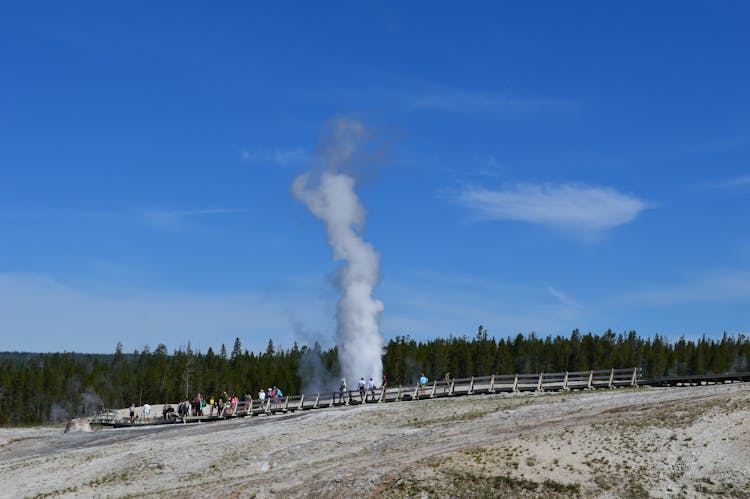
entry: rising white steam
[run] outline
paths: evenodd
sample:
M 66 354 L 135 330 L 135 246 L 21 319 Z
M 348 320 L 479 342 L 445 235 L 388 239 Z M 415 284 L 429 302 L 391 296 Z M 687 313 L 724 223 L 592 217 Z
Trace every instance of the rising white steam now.
M 383 309 L 382 302 L 372 297 L 373 289 L 379 279 L 379 255 L 371 245 L 362 239 L 361 234 L 365 221 L 366 212 L 354 190 L 356 179 L 342 171 L 352 160 L 358 145 L 366 136 L 365 128 L 357 121 L 341 119 L 331 122 L 330 139 L 322 151 L 326 169 L 318 176 L 307 173 L 299 176 L 293 181 L 292 191 L 296 198 L 305 203 L 312 213 L 326 224 L 329 243 L 333 250 L 334 260 L 345 262 L 338 275 L 338 285 L 344 295 L 338 303 L 337 326 L 337 341 L 342 374 L 350 383 L 362 377 L 382 380 L 382 356 L 384 348 L 384 339 L 379 329 L 378 318 Z

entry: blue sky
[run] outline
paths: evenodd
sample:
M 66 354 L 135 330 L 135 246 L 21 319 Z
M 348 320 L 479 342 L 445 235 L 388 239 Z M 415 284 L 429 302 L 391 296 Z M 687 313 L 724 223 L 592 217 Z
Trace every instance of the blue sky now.
M 289 191 L 293 177 L 314 167 L 326 123 L 343 118 L 363 123 L 371 139 L 357 166 L 358 191 L 369 214 L 363 236 L 380 252 L 382 279 L 374 294 L 385 304 L 380 326 L 386 338 L 407 334 L 418 339 L 473 334 L 480 323 L 496 336 L 635 329 L 644 335 L 691 336 L 750 332 L 750 72 L 748 64 L 750 6 L 745 2 L 533 3 L 349 2 L 284 5 L 169 3 L 29 2 L 4 5 L 0 20 L 0 350 L 112 352 L 120 340 L 127 351 L 164 342 L 171 350 L 189 342 L 202 350 L 240 338 L 247 349 L 263 349 L 271 336 L 277 344 L 333 342 L 337 293 L 332 283 L 335 267 L 323 227 Z

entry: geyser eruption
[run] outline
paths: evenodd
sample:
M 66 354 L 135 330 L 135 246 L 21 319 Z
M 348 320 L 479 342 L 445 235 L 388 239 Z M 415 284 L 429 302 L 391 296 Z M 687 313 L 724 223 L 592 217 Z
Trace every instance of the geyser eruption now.
M 352 159 L 358 145 L 366 135 L 364 125 L 354 120 L 341 119 L 331 122 L 331 137 L 322 154 L 325 161 L 325 169 L 318 177 L 306 172 L 293 180 L 292 191 L 296 198 L 304 202 L 312 213 L 326 224 L 329 243 L 333 250 L 333 259 L 346 261 L 337 276 L 337 283 L 343 294 L 338 304 L 337 323 L 337 343 L 342 374 L 350 383 L 360 377 L 382 379 L 382 355 L 384 348 L 384 339 L 379 329 L 378 318 L 383 309 L 382 302 L 372 297 L 373 289 L 379 278 L 379 256 L 372 245 L 364 241 L 361 236 L 365 222 L 366 212 L 354 190 L 356 182 L 352 176 L 341 171 Z

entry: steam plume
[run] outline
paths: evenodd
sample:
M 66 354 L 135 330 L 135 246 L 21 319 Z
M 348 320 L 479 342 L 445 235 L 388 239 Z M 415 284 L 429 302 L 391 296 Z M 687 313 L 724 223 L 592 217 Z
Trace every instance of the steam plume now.
M 340 270 L 337 283 L 343 294 L 338 304 L 337 323 L 337 341 L 342 375 L 351 381 L 363 377 L 372 377 L 377 380 L 382 378 L 382 355 L 384 347 L 384 340 L 378 325 L 378 318 L 383 309 L 382 302 L 372 297 L 373 289 L 379 278 L 379 256 L 371 244 L 364 241 L 361 236 L 365 221 L 366 212 L 354 190 L 356 182 L 354 178 L 341 170 L 350 165 L 358 145 L 367 135 L 364 125 L 354 120 L 341 119 L 330 122 L 330 139 L 321 150 L 326 169 L 317 177 L 308 172 L 295 178 L 292 185 L 293 195 L 308 206 L 310 212 L 326 224 L 329 243 L 333 250 L 334 261 L 342 260 L 346 262 Z

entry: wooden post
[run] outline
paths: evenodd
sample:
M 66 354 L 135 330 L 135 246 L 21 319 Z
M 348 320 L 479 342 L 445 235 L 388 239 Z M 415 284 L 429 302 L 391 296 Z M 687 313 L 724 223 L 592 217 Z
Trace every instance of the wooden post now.
M 638 387 L 637 374 L 638 368 L 634 366 L 633 373 L 631 382 L 631 386 Z
M 298 405 L 297 410 L 302 410 L 303 408 L 304 398 L 304 394 L 302 394 L 300 398 L 300 400 Z
M 488 392 L 491 393 L 495 393 L 494 384 L 495 386 L 495 376 L 494 373 L 491 377 L 490 384 Z
M 396 400 L 401 401 L 402 399 L 401 389 L 401 385 L 398 385 L 398 390 Z
M 432 390 L 430 396 L 430 398 L 434 398 L 435 396 L 436 389 L 436 385 L 437 381 L 435 380 L 434 379 Z
M 418 399 L 419 397 L 420 384 L 418 382 L 415 387 L 415 389 L 412 399 Z
M 451 382 L 449 392 L 449 396 L 454 396 L 455 378 L 451 380 Z
M 515 393 L 519 392 L 518 391 L 518 375 L 517 372 L 514 379 L 512 391 Z
M 386 390 L 386 386 L 382 386 L 381 389 L 381 393 L 378 401 L 379 403 L 384 402 L 385 398 Z
M 473 394 L 474 382 L 474 378 L 472 375 L 470 382 L 469 388 L 467 392 L 468 395 L 472 395 Z
M 566 371 L 564 377 L 563 384 L 563 388 L 561 388 L 565 391 L 568 390 L 568 371 Z
M 587 387 L 588 389 L 592 389 L 593 377 L 593 370 L 590 370 L 588 383 Z
M 609 381 L 608 386 L 608 388 L 612 388 L 613 387 L 614 379 L 614 368 L 611 368 Z
M 316 409 L 319 407 L 320 393 L 318 392 L 316 396 L 316 398 L 314 403 L 313 408 Z
M 271 398 L 267 398 L 266 406 L 265 410 L 266 414 L 270 414 L 271 412 Z
M 537 391 L 543 391 L 543 373 L 540 373 L 537 386 Z

